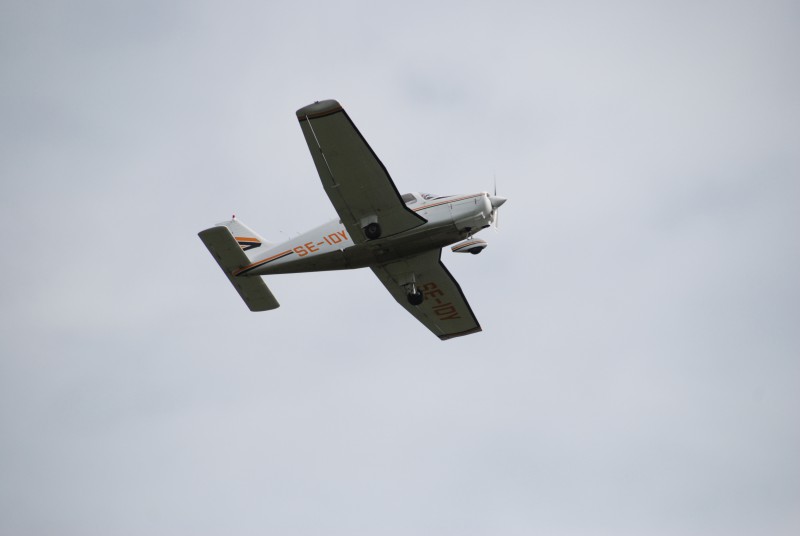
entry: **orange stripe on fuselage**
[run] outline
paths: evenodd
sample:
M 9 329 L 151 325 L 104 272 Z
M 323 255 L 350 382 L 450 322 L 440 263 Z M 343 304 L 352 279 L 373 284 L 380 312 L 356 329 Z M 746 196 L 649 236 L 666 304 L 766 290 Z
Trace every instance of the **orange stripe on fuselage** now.
M 235 276 L 241 273 L 249 270 L 256 267 L 286 255 L 292 253 L 292 250 L 287 250 L 285 251 L 270 257 L 236 270 L 233 274 Z

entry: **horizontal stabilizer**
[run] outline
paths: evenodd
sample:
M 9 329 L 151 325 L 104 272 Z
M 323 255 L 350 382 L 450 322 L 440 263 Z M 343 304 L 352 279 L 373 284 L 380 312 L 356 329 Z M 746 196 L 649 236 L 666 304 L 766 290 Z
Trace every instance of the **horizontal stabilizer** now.
M 257 276 L 232 276 L 233 272 L 246 266 L 251 262 L 227 227 L 219 226 L 201 231 L 198 235 L 251 311 L 263 311 L 278 308 L 279 304 L 261 277 Z

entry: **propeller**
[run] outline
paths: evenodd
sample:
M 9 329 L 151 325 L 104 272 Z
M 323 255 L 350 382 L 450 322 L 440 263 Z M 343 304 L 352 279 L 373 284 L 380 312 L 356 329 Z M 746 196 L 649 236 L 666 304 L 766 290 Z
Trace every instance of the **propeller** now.
M 499 228 L 499 208 L 508 200 L 503 197 L 497 196 L 497 190 L 496 175 L 494 181 L 494 193 L 489 198 L 492 208 L 492 222 L 496 230 L 500 229 Z

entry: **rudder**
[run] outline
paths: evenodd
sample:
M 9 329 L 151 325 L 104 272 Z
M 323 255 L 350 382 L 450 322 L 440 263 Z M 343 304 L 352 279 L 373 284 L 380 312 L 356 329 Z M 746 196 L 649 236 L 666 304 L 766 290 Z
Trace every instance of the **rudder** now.
M 250 257 L 274 246 L 272 242 L 267 241 L 252 229 L 234 217 L 233 219 L 216 224 L 217 227 L 226 227 L 243 251 Z

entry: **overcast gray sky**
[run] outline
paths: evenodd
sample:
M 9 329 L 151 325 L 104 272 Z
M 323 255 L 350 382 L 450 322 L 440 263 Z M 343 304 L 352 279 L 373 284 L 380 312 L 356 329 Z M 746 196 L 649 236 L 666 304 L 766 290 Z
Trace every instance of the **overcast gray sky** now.
M 797 2 L 298 2 L 26 1 L 5 1 L 0 9 L 0 223 L 4 226 L 0 286 L 0 533 L 20 535 L 197 535 L 210 534 L 353 535 L 794 535 L 800 533 L 800 14 Z M 334 217 L 294 116 L 295 109 L 325 97 L 340 100 L 402 190 L 452 194 L 497 189 L 506 197 L 500 232 L 484 231 L 490 247 L 479 257 L 445 254 L 485 332 L 442 343 L 396 304 L 369 270 L 270 277 L 268 283 L 283 307 L 270 313 L 249 313 L 195 234 L 233 214 L 275 242 Z

